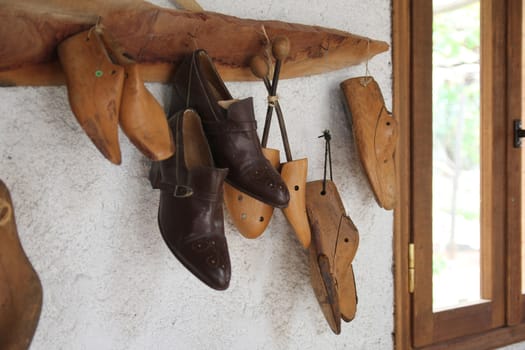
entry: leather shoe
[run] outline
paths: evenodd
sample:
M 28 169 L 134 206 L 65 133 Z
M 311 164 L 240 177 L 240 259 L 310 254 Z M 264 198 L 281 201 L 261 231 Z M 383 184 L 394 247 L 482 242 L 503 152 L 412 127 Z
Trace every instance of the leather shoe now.
M 224 229 L 224 222 L 222 205 L 223 191 L 223 182 L 229 170 L 214 168 L 212 157 L 204 134 L 199 116 L 195 111 L 188 109 L 172 116 L 169 121 L 169 126 L 175 138 L 176 146 L 175 155 L 161 162 L 153 162 L 150 174 L 150 180 L 153 188 L 161 190 L 158 220 L 160 231 L 164 240 L 177 259 L 191 272 L 203 282 L 212 288 L 219 290 L 228 289 L 231 273 L 230 261 Z
M 226 182 L 241 191 L 269 205 L 280 208 L 284 208 L 288 206 L 290 196 L 286 185 L 277 171 L 264 156 L 256 130 L 256 121 L 254 115 L 252 99 L 234 100 L 219 75 L 208 54 L 203 50 L 198 50 L 185 59 L 179 67 L 173 81 L 173 93 L 172 110 L 178 110 L 182 108 L 194 108 L 201 116 L 204 130 L 209 143 L 217 167 L 230 168 Z

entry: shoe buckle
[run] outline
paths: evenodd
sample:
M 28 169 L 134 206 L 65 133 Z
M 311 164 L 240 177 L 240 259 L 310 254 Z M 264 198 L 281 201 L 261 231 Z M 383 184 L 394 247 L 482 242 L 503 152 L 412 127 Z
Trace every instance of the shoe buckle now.
M 176 185 L 175 188 L 173 195 L 175 197 L 180 198 L 184 198 L 192 196 L 193 192 L 192 188 L 188 186 L 182 185 Z

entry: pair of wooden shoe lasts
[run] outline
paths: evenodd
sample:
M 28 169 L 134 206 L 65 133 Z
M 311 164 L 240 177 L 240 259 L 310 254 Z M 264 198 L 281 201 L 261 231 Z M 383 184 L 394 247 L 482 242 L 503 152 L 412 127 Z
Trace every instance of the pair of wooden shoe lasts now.
M 357 229 L 347 214 L 336 186 L 332 180 L 331 151 L 330 147 L 331 135 L 327 129 L 322 136 L 325 140 L 325 152 L 324 175 L 323 180 L 313 181 L 306 183 L 306 209 L 312 234 L 312 240 L 309 250 L 311 281 L 314 291 L 322 311 L 333 332 L 337 334 L 341 333 L 341 318 L 347 322 L 351 321 L 355 316 L 357 305 L 357 295 L 352 263 L 358 248 L 359 236 Z M 330 171 L 330 180 L 327 179 L 328 164 Z
M 161 106 L 146 88 L 140 74 L 138 66 L 114 40 L 100 24 L 88 30 L 77 34 L 63 41 L 58 47 L 58 56 L 66 77 L 70 106 L 76 118 L 88 136 L 103 155 L 114 164 L 121 164 L 121 155 L 118 137 L 118 128 L 119 124 L 126 135 L 141 152 L 152 160 L 163 160 L 174 154 L 174 142 L 167 124 L 167 119 Z
M 305 189 L 307 174 L 308 162 L 306 158 L 300 159 L 292 159 L 284 118 L 277 96 L 277 87 L 281 65 L 289 54 L 291 45 L 289 39 L 284 36 L 278 36 L 272 40 L 271 50 L 276 63 L 271 83 L 269 78 L 270 66 L 269 61 L 261 56 L 254 56 L 250 64 L 252 72 L 255 76 L 263 80 L 267 89 L 269 102 L 261 144 L 263 153 L 273 167 L 279 171 L 290 195 L 290 199 L 287 207 L 282 209 L 298 240 L 304 248 L 309 248 L 311 241 L 311 234 L 305 207 Z M 274 211 L 273 207 L 245 194 L 226 184 L 225 189 L 225 203 L 232 218 L 233 223 L 244 237 L 252 239 L 259 237 L 267 228 Z M 266 145 L 272 117 L 272 113 L 275 108 L 286 155 L 286 162 L 280 165 L 280 150 L 270 148 Z

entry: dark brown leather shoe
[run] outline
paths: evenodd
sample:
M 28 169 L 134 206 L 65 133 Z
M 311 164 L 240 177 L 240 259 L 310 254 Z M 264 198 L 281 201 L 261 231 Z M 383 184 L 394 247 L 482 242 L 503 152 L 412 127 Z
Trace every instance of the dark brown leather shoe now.
M 234 100 L 216 70 L 208 54 L 203 50 L 197 50 L 180 65 L 173 81 L 174 87 L 173 91 L 172 111 L 190 107 L 195 109 L 201 117 L 205 133 L 208 139 L 214 160 L 218 167 L 230 168 L 226 181 L 232 186 L 265 203 L 278 208 L 286 208 L 289 201 L 289 193 L 287 187 L 279 174 L 264 156 L 256 130 L 256 124 L 253 108 L 252 99 Z
M 158 218 L 159 227 L 164 240 L 172 252 L 185 267 L 202 281 L 214 289 L 223 290 L 228 289 L 231 273 L 230 261 L 225 234 L 222 203 L 223 199 L 223 182 L 229 170 L 214 168 L 211 154 L 204 134 L 199 116 L 195 111 L 188 109 L 169 118 L 169 125 L 176 140 L 176 150 L 175 155 L 163 161 L 153 163 L 150 173 L 150 178 L 153 188 L 161 190 Z

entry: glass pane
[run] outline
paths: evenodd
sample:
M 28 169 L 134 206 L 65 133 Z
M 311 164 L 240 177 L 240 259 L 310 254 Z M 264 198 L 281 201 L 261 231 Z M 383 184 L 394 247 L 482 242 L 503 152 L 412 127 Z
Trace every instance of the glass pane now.
M 433 47 L 433 227 L 433 309 L 442 309 L 480 300 L 480 8 L 479 1 L 434 0 Z

